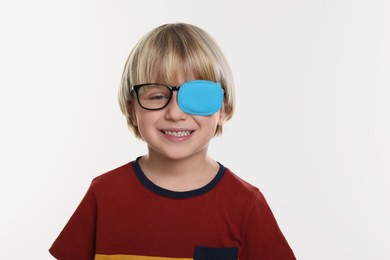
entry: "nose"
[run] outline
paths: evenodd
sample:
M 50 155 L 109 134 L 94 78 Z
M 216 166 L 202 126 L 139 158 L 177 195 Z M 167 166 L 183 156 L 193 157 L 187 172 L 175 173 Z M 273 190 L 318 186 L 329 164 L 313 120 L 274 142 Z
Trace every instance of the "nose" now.
M 169 103 L 165 109 L 166 109 L 166 111 L 165 118 L 168 120 L 173 120 L 175 121 L 180 120 L 184 120 L 186 119 L 188 115 L 184 112 L 182 111 L 178 105 L 177 98 L 177 91 L 175 91 L 172 95 L 172 97 Z

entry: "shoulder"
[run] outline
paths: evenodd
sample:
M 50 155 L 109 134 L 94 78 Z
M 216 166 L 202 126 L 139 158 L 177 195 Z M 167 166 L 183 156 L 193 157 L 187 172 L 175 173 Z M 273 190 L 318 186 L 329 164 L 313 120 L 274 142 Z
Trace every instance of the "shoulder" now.
M 130 162 L 125 164 L 111 170 L 95 177 L 92 181 L 91 184 L 91 188 L 95 190 L 96 189 L 98 190 L 103 188 L 106 189 L 110 187 L 115 188 L 122 183 L 122 184 L 129 181 L 132 175 L 131 173 L 133 172 L 132 162 Z
M 260 189 L 256 186 L 243 179 L 236 174 L 228 168 L 226 168 L 225 176 L 225 180 L 228 186 L 229 184 L 230 188 L 232 188 L 237 191 L 239 191 L 245 194 L 251 195 L 255 195 L 256 196 Z
M 229 168 L 225 167 L 226 169 L 223 177 L 221 181 L 221 188 L 226 196 L 228 198 L 232 201 L 235 201 L 243 205 L 250 205 L 257 200 L 265 200 L 263 195 L 259 188 L 256 186 L 243 179 L 229 169 Z

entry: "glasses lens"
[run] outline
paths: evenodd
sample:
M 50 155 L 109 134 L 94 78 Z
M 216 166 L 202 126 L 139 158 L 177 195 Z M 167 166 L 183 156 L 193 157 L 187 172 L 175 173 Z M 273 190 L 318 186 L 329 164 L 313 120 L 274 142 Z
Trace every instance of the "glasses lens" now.
M 156 85 L 146 85 L 139 88 L 138 93 L 138 99 L 140 103 L 141 106 L 147 109 L 159 109 L 164 107 L 169 101 L 171 97 L 171 91 L 168 87 L 161 85 Z

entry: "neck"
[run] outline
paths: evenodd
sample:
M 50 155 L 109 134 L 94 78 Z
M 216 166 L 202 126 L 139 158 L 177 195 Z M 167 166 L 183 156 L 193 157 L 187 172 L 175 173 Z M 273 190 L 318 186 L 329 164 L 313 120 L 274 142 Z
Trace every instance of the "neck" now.
M 142 164 L 146 167 L 151 170 L 160 172 L 161 174 L 178 175 L 182 175 L 191 171 L 192 170 L 200 170 L 206 167 L 214 162 L 211 158 L 209 158 L 206 154 L 200 153 L 187 158 L 171 158 L 163 156 L 157 153 L 150 152 L 142 158 Z
M 182 158 L 178 159 L 165 157 L 160 154 L 151 152 L 149 151 L 148 155 L 142 157 L 139 163 L 146 176 L 158 186 L 172 190 L 180 191 L 200 188 L 210 182 L 215 176 L 218 171 L 219 167 L 218 163 L 216 162 L 204 153 L 196 154 L 188 158 Z

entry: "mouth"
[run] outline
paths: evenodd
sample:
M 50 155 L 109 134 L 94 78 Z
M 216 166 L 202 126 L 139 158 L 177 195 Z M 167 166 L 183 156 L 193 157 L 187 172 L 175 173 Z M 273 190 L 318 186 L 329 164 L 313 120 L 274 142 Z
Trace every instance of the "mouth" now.
M 166 135 L 176 137 L 185 137 L 190 135 L 195 131 L 187 130 L 174 131 L 170 130 L 161 130 L 163 131 L 160 131 Z

